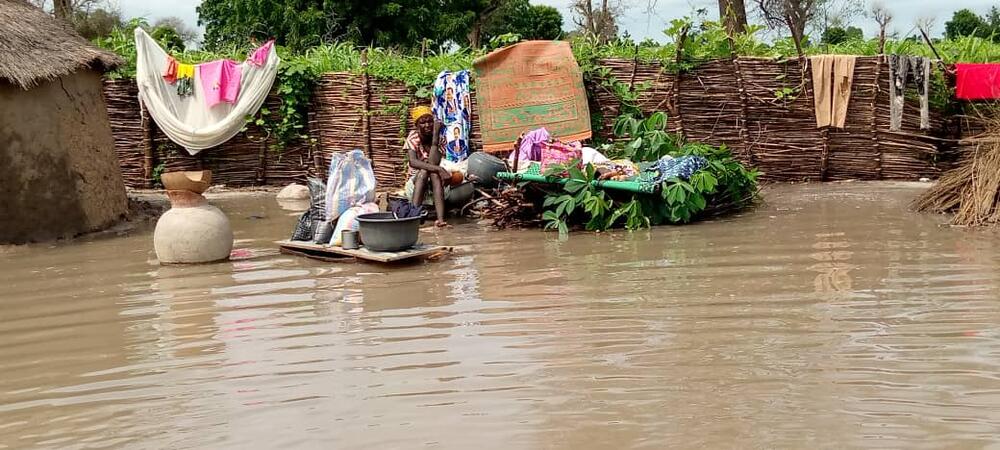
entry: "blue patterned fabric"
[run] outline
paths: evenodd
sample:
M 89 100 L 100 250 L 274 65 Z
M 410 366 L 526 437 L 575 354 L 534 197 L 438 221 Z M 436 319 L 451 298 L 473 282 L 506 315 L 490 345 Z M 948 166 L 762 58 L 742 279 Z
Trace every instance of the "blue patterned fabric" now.
M 440 139 L 445 151 L 444 155 L 447 160 L 455 162 L 461 162 L 469 156 L 469 139 L 471 132 L 471 102 L 469 90 L 469 70 L 463 70 L 456 72 L 443 71 L 439 74 L 434 85 L 434 96 L 432 104 L 432 109 L 434 116 L 443 123 Z
M 674 177 L 682 179 L 689 179 L 694 173 L 708 165 L 708 160 L 704 157 L 693 155 L 689 155 L 676 158 L 665 156 L 659 160 L 647 170 L 654 173 L 654 178 L 655 182 L 660 183 Z

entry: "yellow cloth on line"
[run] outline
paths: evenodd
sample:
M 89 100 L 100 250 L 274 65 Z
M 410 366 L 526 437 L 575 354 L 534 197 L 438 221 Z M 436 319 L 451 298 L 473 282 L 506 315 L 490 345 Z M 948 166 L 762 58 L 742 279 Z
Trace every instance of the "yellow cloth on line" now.
M 815 114 L 818 129 L 825 126 L 840 128 L 845 127 L 848 105 L 850 100 L 856 56 L 848 55 L 820 55 L 809 58 L 812 71 Z
M 194 78 L 194 71 L 195 67 L 194 65 L 184 64 L 178 63 L 177 68 L 177 79 L 186 78 Z

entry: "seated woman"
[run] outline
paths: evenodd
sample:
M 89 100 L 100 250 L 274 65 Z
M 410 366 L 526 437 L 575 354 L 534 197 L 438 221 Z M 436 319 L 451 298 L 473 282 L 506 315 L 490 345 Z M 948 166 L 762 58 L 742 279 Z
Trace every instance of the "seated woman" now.
M 429 107 L 423 106 L 417 106 L 411 112 L 411 118 L 414 123 L 415 130 L 411 131 L 404 143 L 404 149 L 408 154 L 410 170 L 410 176 L 407 182 L 406 190 L 411 202 L 416 205 L 422 205 L 428 188 L 428 181 L 433 192 L 434 205 L 437 216 L 436 226 L 443 227 L 448 225 L 445 220 L 445 183 L 451 178 L 451 172 L 440 166 L 441 156 L 441 149 L 439 143 L 439 138 L 441 122 L 435 120 Z

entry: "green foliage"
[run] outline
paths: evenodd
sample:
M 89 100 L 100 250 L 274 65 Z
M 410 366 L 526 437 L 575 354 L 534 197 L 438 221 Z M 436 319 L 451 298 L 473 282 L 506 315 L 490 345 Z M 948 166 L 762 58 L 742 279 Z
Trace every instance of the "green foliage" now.
M 862 30 L 860 28 L 851 26 L 847 27 L 831 26 L 826 29 L 822 34 L 821 39 L 821 44 L 830 44 L 835 45 L 850 41 L 860 41 L 864 39 Z
M 655 112 L 647 118 L 630 115 L 621 115 L 616 119 L 613 129 L 613 133 L 616 138 L 614 143 L 603 145 L 602 150 L 606 156 L 612 159 L 625 159 L 637 162 L 655 161 L 665 155 L 677 152 L 679 149 L 676 135 L 666 132 L 667 116 L 666 112 Z
M 420 45 L 424 38 L 437 36 L 440 43 L 439 18 L 443 16 L 445 6 L 439 2 L 425 2 L 414 0 L 397 0 L 386 2 L 354 0 L 205 0 L 198 6 L 199 24 L 205 27 L 204 43 L 207 49 L 217 50 L 224 47 L 226 42 L 256 40 L 263 41 L 274 36 L 278 44 L 300 52 L 317 45 L 337 41 L 347 41 L 359 44 L 412 49 Z
M 109 36 L 114 29 L 123 25 L 124 20 L 121 12 L 114 8 L 108 8 L 100 7 L 92 10 L 88 9 L 74 12 L 71 20 L 74 28 L 81 36 L 88 40 L 92 40 Z
M 665 155 L 676 157 L 694 155 L 706 158 L 709 164 L 686 180 L 672 178 L 661 183 L 659 194 L 633 194 L 629 196 L 617 197 L 597 186 L 597 170 L 589 164 L 582 169 L 578 168 L 578 160 L 563 166 L 556 166 L 547 171 L 546 176 L 568 175 L 568 179 L 561 191 L 548 194 L 543 204 L 546 209 L 541 218 L 546 222 L 545 229 L 555 229 L 565 236 L 573 225 L 581 225 L 587 231 L 601 231 L 621 226 L 631 231 L 665 223 L 678 224 L 687 223 L 695 219 L 711 205 L 745 206 L 754 200 L 757 190 L 757 172 L 746 168 L 734 158 L 727 148 L 697 143 L 680 144 L 676 136 L 665 132 L 666 114 L 659 111 L 648 118 L 625 116 L 616 119 L 616 136 L 632 138 L 623 145 L 605 147 L 605 151 L 618 151 L 607 155 L 613 158 L 626 157 L 636 162 L 656 160 Z
M 152 169 L 152 177 L 154 185 L 161 185 L 162 183 L 161 178 L 166 169 L 166 162 L 161 162 Z
M 968 9 L 962 9 L 955 12 L 950 20 L 945 23 L 945 36 L 949 39 L 956 39 L 962 37 L 975 37 L 992 40 L 995 42 L 1000 42 L 1000 10 L 995 5 L 990 11 L 987 19 Z
M 491 41 L 496 38 L 503 35 L 516 35 L 525 40 L 549 40 L 558 39 L 562 34 L 563 17 L 555 7 L 540 5 L 531 5 L 528 0 L 509 0 L 502 3 L 496 12 L 491 15 L 483 27 L 483 40 L 491 42 L 491 47 L 496 48 Z
M 180 53 L 184 52 L 185 48 L 184 40 L 177 31 L 173 28 L 165 26 L 158 26 L 150 30 L 149 33 L 151 37 L 161 44 L 161 45 L 168 53 Z
M 279 66 L 276 85 L 276 93 L 281 100 L 277 115 L 271 117 L 271 112 L 266 108 L 260 108 L 254 121 L 276 139 L 273 150 L 279 150 L 300 139 L 310 139 L 306 131 L 308 116 L 308 108 L 314 85 L 318 75 L 308 63 L 303 58 L 292 58 L 285 61 Z

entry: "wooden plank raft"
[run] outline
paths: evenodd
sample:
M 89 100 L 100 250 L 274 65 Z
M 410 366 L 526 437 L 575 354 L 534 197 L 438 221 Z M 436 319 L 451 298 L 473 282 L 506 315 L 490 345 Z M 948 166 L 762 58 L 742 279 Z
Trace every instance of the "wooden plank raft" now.
M 337 246 L 317 244 L 311 242 L 282 240 L 277 242 L 282 253 L 311 258 L 331 262 L 341 262 L 347 258 L 353 258 L 382 263 L 387 263 L 423 257 L 431 257 L 452 252 L 452 247 L 418 244 L 407 250 L 396 252 L 373 252 L 363 247 L 356 250 L 348 250 Z

